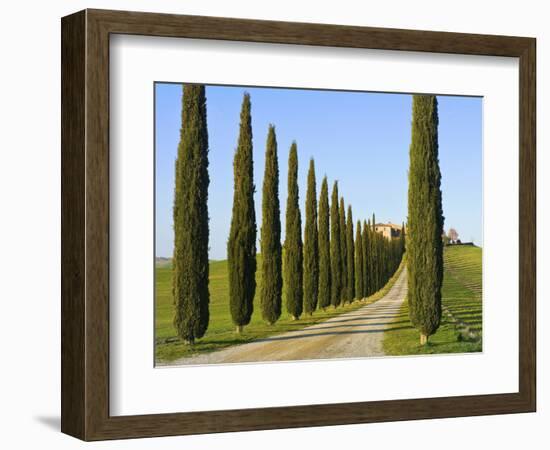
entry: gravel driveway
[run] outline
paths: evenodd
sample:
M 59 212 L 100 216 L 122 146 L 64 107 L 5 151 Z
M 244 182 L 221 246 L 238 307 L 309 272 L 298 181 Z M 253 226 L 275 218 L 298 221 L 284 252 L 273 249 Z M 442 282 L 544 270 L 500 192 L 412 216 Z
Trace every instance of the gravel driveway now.
M 382 344 L 384 331 L 395 319 L 406 296 L 407 288 L 407 273 L 405 268 L 394 285 L 386 295 L 376 302 L 351 312 L 342 314 L 315 325 L 299 330 L 256 340 L 252 342 L 205 354 L 180 359 L 167 364 L 171 366 L 180 365 L 216 364 L 264 361 L 280 361 L 318 359 L 367 357 L 384 355 Z

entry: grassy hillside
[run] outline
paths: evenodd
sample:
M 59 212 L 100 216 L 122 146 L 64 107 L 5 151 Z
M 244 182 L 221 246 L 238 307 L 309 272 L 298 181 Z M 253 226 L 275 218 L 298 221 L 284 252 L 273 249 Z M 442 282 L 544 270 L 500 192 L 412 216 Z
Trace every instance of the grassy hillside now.
M 261 280 L 261 270 L 257 271 L 257 294 L 254 301 L 254 311 L 250 325 L 246 326 L 242 335 L 235 334 L 229 311 L 228 281 L 227 272 L 227 261 L 212 261 L 210 265 L 210 322 L 206 335 L 191 348 L 183 344 L 178 338 L 172 324 L 174 313 L 174 307 L 171 294 L 172 278 L 172 270 L 170 265 L 156 266 L 155 332 L 156 336 L 156 358 L 157 362 L 169 361 L 186 356 L 216 350 L 237 344 L 245 343 L 255 339 L 295 330 L 321 322 L 333 316 L 353 310 L 375 301 L 384 295 L 394 283 L 400 270 L 382 290 L 362 302 L 357 301 L 335 309 L 329 307 L 325 312 L 318 310 L 310 317 L 304 316 L 298 321 L 292 321 L 283 304 L 283 314 L 277 323 L 272 326 L 267 325 L 262 321 L 259 306 L 259 296 Z M 260 260 L 257 267 L 261 267 Z
M 481 268 L 482 260 L 482 250 L 477 246 L 448 246 L 445 250 L 445 268 L 449 274 L 462 284 L 471 290 L 480 298 L 482 291 L 482 272 Z
M 445 280 L 443 294 L 443 307 L 464 337 L 468 338 L 475 338 L 482 333 L 482 252 L 481 248 L 473 246 L 451 246 L 446 248 L 445 255 Z
M 482 249 L 474 246 L 450 246 L 445 248 L 444 255 L 444 280 L 442 290 L 442 303 L 444 312 L 441 325 L 437 332 L 431 337 L 428 346 L 419 346 L 419 332 L 413 328 L 409 320 L 407 301 L 405 302 L 396 321 L 396 326 L 387 330 L 384 337 L 384 349 L 387 354 L 394 355 L 405 355 L 429 353 L 454 353 L 477 352 L 482 350 L 482 303 L 481 299 L 482 287 Z

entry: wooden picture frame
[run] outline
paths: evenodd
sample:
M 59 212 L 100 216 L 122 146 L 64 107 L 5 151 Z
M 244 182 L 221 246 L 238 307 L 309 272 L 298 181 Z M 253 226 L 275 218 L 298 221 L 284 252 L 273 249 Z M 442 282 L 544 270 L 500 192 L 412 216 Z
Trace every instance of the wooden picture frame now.
M 536 411 L 536 204 L 536 40 L 532 38 L 281 22 L 99 10 L 86 10 L 62 18 L 62 389 L 61 429 L 65 433 L 86 440 L 130 438 L 299 427 L 525 412 Z M 519 391 L 515 393 L 298 406 L 129 416 L 109 416 L 109 35 L 118 33 L 139 35 L 374 49 L 512 57 L 519 57 L 519 169 Z

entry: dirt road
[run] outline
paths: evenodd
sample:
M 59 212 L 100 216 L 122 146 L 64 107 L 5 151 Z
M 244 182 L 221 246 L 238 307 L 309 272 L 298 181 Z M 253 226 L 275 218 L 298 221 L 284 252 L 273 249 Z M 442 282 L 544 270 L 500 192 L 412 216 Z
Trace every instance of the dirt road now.
M 374 303 L 348 313 L 341 314 L 326 321 L 303 329 L 257 340 L 252 342 L 205 354 L 184 358 L 174 361 L 169 365 L 191 365 L 215 363 L 231 363 L 261 361 L 279 361 L 380 356 L 384 355 L 382 344 L 384 331 L 394 320 L 406 295 L 407 289 L 407 276 L 405 268 L 395 284 L 383 298 Z

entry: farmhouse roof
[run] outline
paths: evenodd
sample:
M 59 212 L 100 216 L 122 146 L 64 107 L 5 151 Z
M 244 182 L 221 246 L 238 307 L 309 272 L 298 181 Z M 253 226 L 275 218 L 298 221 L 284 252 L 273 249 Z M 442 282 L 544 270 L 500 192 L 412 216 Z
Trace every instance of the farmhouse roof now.
M 399 229 L 399 231 L 402 227 L 401 225 L 397 225 L 390 222 L 386 223 L 378 223 L 374 226 L 379 227 L 387 227 L 395 229 Z

